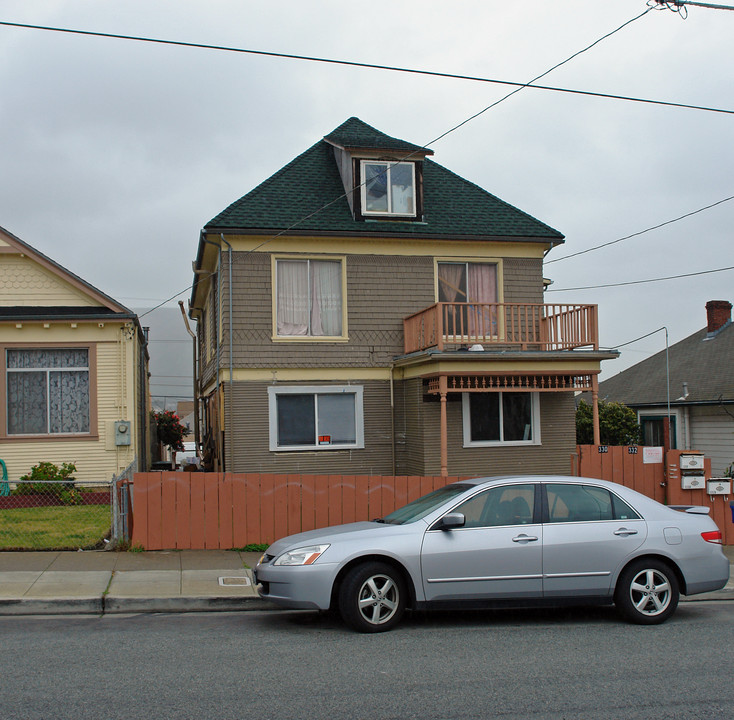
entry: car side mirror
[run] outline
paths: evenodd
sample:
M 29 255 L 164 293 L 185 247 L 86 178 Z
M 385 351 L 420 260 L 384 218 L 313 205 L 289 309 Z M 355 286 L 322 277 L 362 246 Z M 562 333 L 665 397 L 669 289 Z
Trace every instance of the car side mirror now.
M 456 512 L 457 513 L 449 513 L 440 519 L 436 527 L 441 530 L 445 531 L 465 526 L 465 518 L 464 514 Z

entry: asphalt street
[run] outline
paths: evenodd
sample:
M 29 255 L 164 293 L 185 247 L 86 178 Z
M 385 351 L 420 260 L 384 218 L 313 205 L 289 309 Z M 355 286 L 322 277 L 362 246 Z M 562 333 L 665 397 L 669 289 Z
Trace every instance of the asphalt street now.
M 672 620 L 660 626 L 642 627 L 621 623 L 613 609 L 415 614 L 389 634 L 361 635 L 350 632 L 333 615 L 305 612 L 190 613 L 0 618 L 1 717 L 6 720 L 127 718 L 232 718 L 291 719 L 358 718 L 446 720 L 500 718 L 576 719 L 617 718 L 734 718 L 734 690 L 730 670 L 734 661 L 734 602 L 683 603 Z

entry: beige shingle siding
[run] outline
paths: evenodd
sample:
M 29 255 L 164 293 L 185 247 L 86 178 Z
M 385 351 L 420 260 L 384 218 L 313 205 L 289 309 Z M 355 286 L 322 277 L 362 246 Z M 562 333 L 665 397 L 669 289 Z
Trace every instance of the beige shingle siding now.
M 538 259 L 516 258 L 506 258 L 503 262 L 504 286 L 504 300 L 508 303 L 526 303 L 541 304 L 545 301 L 542 289 L 542 261 Z
M 391 421 L 390 416 L 390 391 L 388 382 L 355 380 L 350 384 L 363 386 L 365 449 L 339 450 L 271 452 L 269 448 L 268 382 L 234 382 L 233 387 L 234 403 L 232 407 L 234 432 L 233 437 L 234 443 L 231 470 L 235 472 L 256 472 L 324 474 L 363 474 L 392 475 Z M 282 385 L 330 385 L 328 381 L 304 383 L 282 383 Z M 229 397 L 229 383 L 224 384 L 225 395 Z M 227 459 L 230 457 L 228 444 Z

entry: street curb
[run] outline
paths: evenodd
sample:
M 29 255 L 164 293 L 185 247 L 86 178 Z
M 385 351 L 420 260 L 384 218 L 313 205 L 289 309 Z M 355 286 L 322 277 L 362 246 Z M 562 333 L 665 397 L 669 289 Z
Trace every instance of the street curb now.
M 280 609 L 274 604 L 255 597 L 222 597 L 177 597 L 157 598 L 135 597 L 109 597 L 105 599 L 103 613 L 108 614 L 137 613 L 170 613 L 203 612 L 265 611 L 270 611 Z
M 89 598 L 0 598 L 0 616 L 45 615 L 93 615 L 139 613 L 235 612 L 254 611 L 273 611 L 283 609 L 274 604 L 255 597 L 180 597 L 156 598 L 139 597 L 118 598 L 101 596 Z
M 94 614 L 98 615 L 103 613 L 103 597 L 76 598 L 0 598 L 0 616 L 29 615 L 80 614 Z

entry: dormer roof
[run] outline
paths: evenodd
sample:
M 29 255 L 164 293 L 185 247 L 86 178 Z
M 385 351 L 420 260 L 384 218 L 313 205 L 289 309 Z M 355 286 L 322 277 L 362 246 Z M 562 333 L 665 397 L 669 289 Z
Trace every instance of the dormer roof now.
M 356 118 L 351 118 L 208 222 L 204 228 L 206 232 L 226 232 L 248 234 L 267 234 L 287 230 L 288 234 L 371 236 L 408 236 L 432 239 L 524 241 L 561 244 L 564 237 L 561 233 L 428 158 L 423 159 L 423 212 L 420 220 L 405 222 L 391 219 L 365 220 L 353 216 L 335 157 L 335 147 L 354 153 L 357 149 L 373 151 L 381 149 L 394 152 L 431 153 L 426 148 L 387 136 Z
M 399 139 L 387 135 L 355 117 L 351 117 L 323 139 L 328 143 L 351 154 L 358 155 L 362 153 L 386 152 L 406 155 L 413 159 L 421 159 L 427 155 L 433 155 L 433 150 Z

